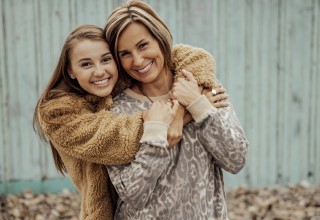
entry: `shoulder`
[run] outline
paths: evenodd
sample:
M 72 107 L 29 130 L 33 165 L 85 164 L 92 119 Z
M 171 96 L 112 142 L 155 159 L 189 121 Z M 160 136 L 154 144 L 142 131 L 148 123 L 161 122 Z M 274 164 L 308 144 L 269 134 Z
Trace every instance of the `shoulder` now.
M 123 91 L 113 98 L 113 104 L 111 110 L 114 113 L 118 115 L 124 112 L 124 109 L 127 109 L 127 106 L 130 106 L 131 98 L 127 95 L 125 91 Z
M 113 113 L 117 114 L 124 113 L 131 115 L 132 114 L 136 113 L 136 112 L 145 110 L 149 106 L 146 106 L 146 102 L 143 101 L 138 99 L 135 95 L 130 89 L 126 89 L 126 90 L 120 93 L 120 94 L 113 98 L 113 105 L 111 109 Z
M 192 73 L 199 84 L 207 88 L 212 88 L 215 83 L 215 61 L 212 55 L 204 49 L 184 44 L 178 44 L 173 47 L 172 55 L 173 53 L 173 67 L 177 78 L 178 77 L 183 77 L 182 70 L 185 69 Z
M 173 54 L 180 53 L 195 53 L 204 54 L 208 56 L 209 56 L 213 57 L 212 56 L 209 52 L 202 48 L 193 46 L 186 44 L 175 44 L 174 46 L 173 44 L 172 52 Z
M 130 89 L 127 89 L 123 91 L 113 98 L 113 106 L 120 105 L 122 105 L 126 103 L 131 103 L 137 101 L 137 100 L 133 98 L 130 94 L 132 93 Z
M 82 100 L 83 99 L 78 96 L 74 95 L 65 95 L 63 96 L 52 99 L 41 105 L 41 109 L 40 107 L 41 113 L 42 113 L 50 115 L 53 115 L 60 112 L 69 111 L 73 108 L 75 112 L 81 105 Z
M 82 96 L 74 94 L 68 94 L 60 97 L 55 98 L 41 105 L 40 110 L 41 117 L 50 121 L 54 119 L 61 118 L 65 118 L 73 115 L 77 115 L 82 114 L 88 112 L 94 112 L 98 110 L 98 108 L 105 109 L 105 106 L 111 106 L 112 100 L 110 104 L 109 98 L 104 100 L 95 98 L 90 96 Z

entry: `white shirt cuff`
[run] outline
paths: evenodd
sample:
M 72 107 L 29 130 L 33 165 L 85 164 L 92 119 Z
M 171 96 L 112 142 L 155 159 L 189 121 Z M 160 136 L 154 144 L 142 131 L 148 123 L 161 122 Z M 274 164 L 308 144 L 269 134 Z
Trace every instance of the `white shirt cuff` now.
M 188 106 L 186 108 L 190 113 L 195 121 L 197 123 L 207 118 L 210 113 L 210 112 L 218 110 L 214 107 L 213 107 L 209 100 L 207 99 L 205 95 L 202 95 L 194 101 Z
M 142 138 L 140 139 L 140 143 L 146 142 L 150 143 L 161 142 L 165 142 L 167 146 L 168 145 L 167 140 L 167 133 L 169 126 L 170 125 L 161 122 L 155 121 L 147 121 L 143 123 L 144 128 L 144 132 Z

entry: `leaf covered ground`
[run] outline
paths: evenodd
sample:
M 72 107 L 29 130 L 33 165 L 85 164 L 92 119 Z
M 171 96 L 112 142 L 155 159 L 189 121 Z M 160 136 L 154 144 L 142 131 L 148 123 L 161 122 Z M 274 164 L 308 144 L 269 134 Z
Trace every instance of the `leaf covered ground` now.
M 267 188 L 260 188 L 250 189 L 242 187 L 227 192 L 227 199 L 229 216 L 230 220 L 258 220 L 262 219 L 271 220 L 320 220 L 320 187 L 313 187 L 303 181 L 300 185 L 294 186 L 282 187 L 278 186 Z M 34 194 L 29 190 L 25 190 L 24 193 L 13 195 L 0 196 L 0 220 L 68 220 L 78 220 L 80 203 L 80 197 L 78 193 L 65 190 L 58 194 Z

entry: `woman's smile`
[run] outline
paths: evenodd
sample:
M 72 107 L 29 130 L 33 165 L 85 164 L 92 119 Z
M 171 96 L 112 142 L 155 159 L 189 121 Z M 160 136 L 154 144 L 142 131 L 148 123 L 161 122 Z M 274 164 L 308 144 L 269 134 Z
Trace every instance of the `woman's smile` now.
M 92 84 L 97 85 L 95 86 L 102 87 L 107 86 L 109 81 L 110 81 L 111 77 L 107 77 L 109 78 L 101 79 L 103 80 L 92 81 Z
M 148 65 L 141 69 L 140 69 L 135 70 L 142 74 L 144 74 L 148 72 L 152 67 L 152 65 L 154 61 L 152 61 L 152 62 L 148 64 Z

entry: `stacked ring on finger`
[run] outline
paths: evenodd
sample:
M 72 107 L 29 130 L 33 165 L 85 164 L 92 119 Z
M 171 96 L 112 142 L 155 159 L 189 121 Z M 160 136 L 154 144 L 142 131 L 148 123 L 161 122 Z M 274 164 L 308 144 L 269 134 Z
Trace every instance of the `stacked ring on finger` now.
M 212 89 L 212 91 L 211 91 L 213 96 L 217 95 L 217 93 L 218 93 L 216 89 Z

